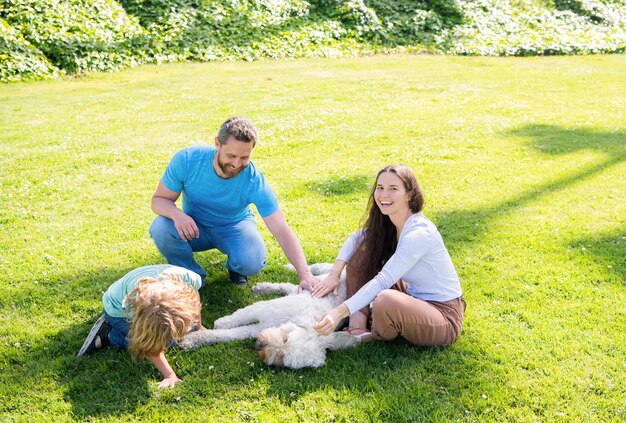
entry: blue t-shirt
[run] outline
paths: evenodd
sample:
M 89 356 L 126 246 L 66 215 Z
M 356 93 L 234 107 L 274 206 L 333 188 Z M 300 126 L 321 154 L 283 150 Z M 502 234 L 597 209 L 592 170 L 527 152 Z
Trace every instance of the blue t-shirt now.
M 276 212 L 279 208 L 278 202 L 274 193 L 262 174 L 251 162 L 234 178 L 223 179 L 217 175 L 213 166 L 213 158 L 217 149 L 213 146 L 199 145 L 182 149 L 175 154 L 164 172 L 161 182 L 170 190 L 182 194 L 182 205 L 183 211 L 194 219 L 198 225 L 206 227 L 219 227 L 239 222 L 253 215 L 248 205 L 254 204 L 262 217 L 266 217 Z
M 131 271 L 111 285 L 103 295 L 102 299 L 105 311 L 111 316 L 120 318 L 125 317 L 126 299 L 127 295 L 136 287 L 137 281 L 143 277 L 162 278 L 164 274 L 178 275 L 182 281 L 190 285 L 197 291 L 202 287 L 202 279 L 198 274 L 190 270 L 168 264 L 159 264 L 140 267 Z

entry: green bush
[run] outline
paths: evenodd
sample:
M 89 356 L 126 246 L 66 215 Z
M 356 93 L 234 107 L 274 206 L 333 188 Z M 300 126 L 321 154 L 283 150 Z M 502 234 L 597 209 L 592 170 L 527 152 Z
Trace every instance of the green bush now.
M 584 4 L 595 4 L 596 17 L 603 15 L 602 23 L 596 23 L 589 17 L 590 5 L 584 10 L 552 10 L 532 6 L 521 12 L 517 11 L 511 0 L 459 0 L 466 23 L 441 31 L 437 47 L 444 53 L 474 55 L 515 55 L 520 56 L 543 55 L 557 55 L 624 52 L 626 45 L 626 6 L 587 1 Z
M 383 44 L 388 46 L 431 45 L 435 44 L 435 37 L 441 30 L 463 23 L 463 16 L 455 0 L 434 0 L 430 1 L 424 0 L 417 1 L 413 0 L 371 0 L 367 3 L 376 11 L 382 23 L 382 27 L 379 33 L 379 39 Z
M 39 79 L 58 75 L 59 71 L 55 66 L 50 63 L 42 52 L 23 38 L 22 34 L 14 29 L 4 20 L 0 18 L 0 81 L 4 82 L 17 81 L 23 79 Z
M 410 50 L 460 55 L 534 55 L 618 53 L 626 49 L 626 6 L 623 0 L 301 0 L 5 0 L 0 7 L 0 17 L 8 23 L 2 28 L 0 58 L 2 80 L 7 81 L 86 71 L 113 70 L 142 63 L 157 63 L 177 61 L 244 60 L 295 57 L 330 57 L 379 52 Z
M 42 51 L 50 62 L 59 68 L 72 73 L 84 71 L 111 70 L 135 65 L 144 61 L 143 49 L 146 43 L 145 32 L 136 19 L 127 15 L 125 10 L 114 0 L 5 0 L 1 16 L 21 33 L 25 39 Z
M 328 50 L 340 40 L 347 37 L 348 31 L 337 21 L 316 21 L 304 18 L 309 15 L 309 3 L 301 0 L 266 0 L 234 1 L 222 0 L 188 1 L 182 0 L 166 1 L 162 0 L 151 3 L 154 7 L 147 8 L 142 0 L 126 0 L 121 3 L 130 14 L 137 16 L 150 37 L 150 51 L 156 62 L 187 60 L 253 60 L 263 58 L 329 56 Z

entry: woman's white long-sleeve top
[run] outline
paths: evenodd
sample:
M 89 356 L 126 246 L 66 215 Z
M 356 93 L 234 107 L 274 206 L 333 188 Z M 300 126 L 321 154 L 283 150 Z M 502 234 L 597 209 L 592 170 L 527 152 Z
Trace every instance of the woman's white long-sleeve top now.
M 413 297 L 427 301 L 447 301 L 460 297 L 462 292 L 458 276 L 442 238 L 436 226 L 420 212 L 411 216 L 405 224 L 399 238 L 396 250 L 376 276 L 365 285 L 353 296 L 344 302 L 352 314 L 373 301 L 380 292 L 391 287 L 400 279 L 404 280 L 408 285 L 407 293 Z M 355 251 L 361 238 L 362 231 L 357 231 L 350 236 L 340 251 L 337 259 L 348 262 Z

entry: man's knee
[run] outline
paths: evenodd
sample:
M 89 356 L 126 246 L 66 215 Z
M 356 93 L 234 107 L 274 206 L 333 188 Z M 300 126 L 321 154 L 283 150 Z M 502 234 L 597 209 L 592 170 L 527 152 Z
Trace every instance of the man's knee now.
M 157 216 L 152 223 L 150 227 L 150 234 L 153 240 L 157 246 L 166 244 L 169 241 L 176 238 L 177 232 L 175 228 L 174 224 L 172 220 L 163 216 Z
M 254 276 L 262 271 L 266 264 L 266 260 L 265 251 L 260 252 L 243 254 L 237 254 L 229 256 L 228 263 L 229 269 L 247 276 Z

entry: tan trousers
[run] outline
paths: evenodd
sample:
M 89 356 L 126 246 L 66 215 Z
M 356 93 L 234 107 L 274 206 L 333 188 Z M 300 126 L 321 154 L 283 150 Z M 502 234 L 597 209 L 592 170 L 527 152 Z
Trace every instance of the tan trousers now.
M 461 331 L 466 305 L 464 300 L 460 298 L 445 302 L 429 302 L 418 299 L 400 291 L 392 289 L 387 289 L 380 293 L 372 304 L 371 315 L 371 330 L 375 338 L 385 340 L 392 340 L 399 335 L 414 344 L 427 346 L 438 345 L 448 345 L 455 341 Z
M 379 294 L 370 307 L 365 307 L 358 312 L 365 314 L 371 322 L 371 331 L 376 339 L 385 340 L 391 340 L 401 336 L 413 344 L 427 346 L 452 344 L 461 332 L 466 304 L 462 297 L 444 302 L 424 301 L 406 294 L 406 284 L 401 280 L 391 289 L 385 290 Z M 354 268 L 349 262 L 347 268 L 347 294 L 350 299 L 362 286 L 355 285 L 351 276 Z

